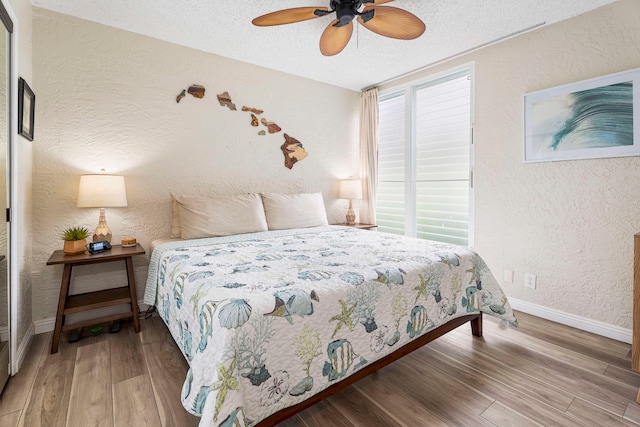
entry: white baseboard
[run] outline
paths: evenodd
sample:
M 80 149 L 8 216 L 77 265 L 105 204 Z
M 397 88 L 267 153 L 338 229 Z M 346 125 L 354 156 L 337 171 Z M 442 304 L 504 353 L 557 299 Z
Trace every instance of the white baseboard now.
M 55 318 L 45 318 L 47 319 L 43 319 L 34 321 L 35 330 L 35 334 L 40 334 L 48 332 L 53 331 L 55 326 Z
M 126 311 L 127 307 L 104 307 L 106 308 L 96 309 L 67 316 L 67 323 L 75 323 L 96 318 Z M 35 329 L 35 334 L 39 334 L 53 331 L 55 327 L 55 317 L 51 317 L 34 321 Z M 148 307 L 148 305 L 143 303 L 141 299 L 138 303 L 139 311 L 144 312 Z
M 30 348 L 30 346 L 34 336 L 34 323 L 31 323 L 24 338 L 20 344 L 16 356 L 16 362 L 12 368 L 12 375 L 15 375 L 19 370 Z
M 509 302 L 514 310 L 519 311 L 562 324 L 599 335 L 630 344 L 632 343 L 632 330 L 628 329 L 580 316 L 564 312 L 529 302 L 511 298 L 509 298 Z

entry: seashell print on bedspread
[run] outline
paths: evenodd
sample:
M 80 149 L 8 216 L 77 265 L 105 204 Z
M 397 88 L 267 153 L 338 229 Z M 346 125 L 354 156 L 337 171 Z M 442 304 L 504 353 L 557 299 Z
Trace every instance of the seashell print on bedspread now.
M 336 226 L 307 228 L 165 243 L 157 247 L 152 254 L 144 302 L 155 305 L 190 366 L 182 391 L 182 403 L 190 413 L 201 416 L 200 426 L 252 426 L 276 411 L 300 402 L 365 366 L 398 349 L 411 340 L 452 319 L 479 311 L 499 318 L 513 326 L 517 323 L 506 297 L 482 259 L 468 248 L 388 234 Z

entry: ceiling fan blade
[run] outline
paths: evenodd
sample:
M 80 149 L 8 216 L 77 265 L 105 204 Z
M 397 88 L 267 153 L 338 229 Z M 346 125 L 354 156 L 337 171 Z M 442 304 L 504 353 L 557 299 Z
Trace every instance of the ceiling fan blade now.
M 372 3 L 376 5 L 378 5 L 391 2 L 395 0 L 374 0 Z M 368 3 L 363 3 L 366 4 Z M 368 4 L 370 4 L 369 2 Z
M 341 52 L 347 45 L 352 35 L 353 29 L 353 22 L 349 22 L 348 24 L 341 27 L 335 27 L 334 25 L 340 21 L 335 19 L 324 31 L 320 39 L 320 50 L 323 55 L 328 56 L 332 56 Z
M 294 23 L 312 19 L 322 16 L 313 13 L 317 10 L 328 12 L 328 9 L 324 7 L 300 7 L 298 8 L 292 8 L 269 13 L 258 17 L 252 20 L 252 23 L 257 26 L 270 26 Z
M 388 7 L 368 7 L 363 10 L 363 13 L 374 10 L 374 17 L 365 23 L 360 16 L 357 20 L 366 28 L 376 33 L 387 37 L 405 40 L 415 39 L 423 34 L 425 30 L 425 25 L 421 19 L 407 11 L 400 8 Z

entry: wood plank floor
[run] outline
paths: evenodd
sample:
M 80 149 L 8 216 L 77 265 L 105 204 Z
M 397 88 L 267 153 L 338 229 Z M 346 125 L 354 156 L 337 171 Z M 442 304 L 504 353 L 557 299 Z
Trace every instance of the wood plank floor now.
M 640 384 L 640 376 L 630 371 L 631 349 L 629 345 L 519 313 L 520 329 L 501 330 L 493 319 L 485 316 L 484 338 L 474 338 L 465 325 L 281 424 L 285 427 L 345 426 L 640 426 L 640 405 L 634 403 Z M 10 380 L 0 400 L 0 427 L 71 426 L 196 426 L 200 420 L 188 414 L 181 406 L 180 393 L 187 369 L 186 363 L 161 320 L 154 317 L 141 321 L 141 332 L 135 335 L 132 324 L 126 322 L 119 333 L 86 337 L 74 344 L 69 344 L 67 335 L 63 334 L 58 354 L 49 354 L 51 333 L 36 336 L 19 374 Z

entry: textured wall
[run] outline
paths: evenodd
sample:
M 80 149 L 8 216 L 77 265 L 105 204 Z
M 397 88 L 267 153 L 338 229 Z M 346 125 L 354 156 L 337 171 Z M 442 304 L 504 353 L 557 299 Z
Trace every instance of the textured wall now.
M 197 195 L 221 195 L 263 191 L 280 192 L 323 191 L 331 222 L 342 221 L 346 208 L 345 201 L 337 201 L 337 180 L 359 173 L 357 133 L 359 100 L 358 93 L 209 54 L 34 7 L 34 71 L 38 88 L 37 131 L 40 136 L 34 150 L 34 244 L 32 273 L 34 288 L 34 320 L 54 317 L 62 268 L 44 266 L 51 252 L 62 247 L 59 234 L 64 227 L 79 225 L 95 229 L 99 210 L 75 208 L 79 177 L 83 173 L 97 173 L 103 168 L 109 173 L 125 175 L 129 204 L 127 208 L 107 209 L 107 221 L 113 232 L 115 243 L 123 236 L 133 236 L 148 249 L 151 240 L 169 235 L 171 215 L 169 191 Z M 78 267 L 73 292 L 90 290 L 124 279 L 123 267 L 113 263 L 100 266 Z M 239 109 L 243 105 L 265 110 L 263 116 L 281 126 L 283 132 L 265 136 L 257 136 L 258 129 L 250 126 L 251 117 L 247 112 L 233 111 L 219 105 L 216 95 L 227 90 Z M 310 155 L 290 170 L 285 168 L 281 150 L 284 131 L 302 142 Z M 196 99 L 188 95 L 177 105 L 175 98 L 182 89 L 193 83 L 205 85 L 205 99 Z M 148 255 L 134 259 L 139 296 L 146 279 Z
M 412 76 L 404 81 L 424 78 L 472 61 L 475 66 L 475 248 L 483 256 L 498 279 L 502 278 L 504 269 L 515 270 L 515 284 L 503 284 L 508 296 L 626 328 L 632 325 L 632 284 L 633 234 L 640 231 L 640 157 L 583 160 L 524 164 L 523 95 L 527 93 L 630 69 L 640 67 L 640 1 L 625 0 L 477 51 Z M 537 275 L 537 290 L 523 288 L 525 271 Z M 381 89 L 387 89 L 403 82 L 395 82 Z

